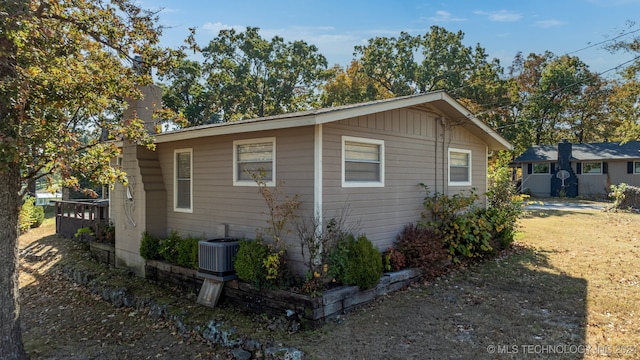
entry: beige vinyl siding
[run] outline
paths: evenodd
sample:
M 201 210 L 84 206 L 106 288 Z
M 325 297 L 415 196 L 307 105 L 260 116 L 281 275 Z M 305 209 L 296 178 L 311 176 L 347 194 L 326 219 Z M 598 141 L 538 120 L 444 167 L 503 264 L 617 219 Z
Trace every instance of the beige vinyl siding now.
M 449 127 L 442 142 L 442 128 L 439 124 L 439 115 L 421 108 L 411 108 L 390 111 L 346 120 L 324 125 L 323 140 L 323 154 L 324 182 L 323 205 L 326 218 L 330 218 L 348 204 L 350 222 L 359 224 L 359 231 L 365 234 L 381 250 L 393 245 L 396 236 L 405 224 L 419 220 L 423 207 L 422 203 L 425 193 L 419 184 L 426 183 L 432 192 L 438 191 L 453 194 L 475 187 L 481 195 L 486 189 L 486 145 L 461 127 Z M 384 187 L 341 187 L 341 140 L 343 135 L 384 141 L 385 181 Z M 447 154 L 449 146 L 472 151 L 472 186 L 447 187 Z M 439 138 L 436 144 L 437 133 Z
M 635 173 L 627 174 L 627 162 L 639 162 L 640 160 L 622 160 L 620 161 L 608 161 L 608 184 L 615 185 L 622 183 L 634 186 L 640 186 L 640 174 Z
M 609 174 L 605 174 L 601 173 L 597 174 L 587 174 L 583 172 L 581 174 L 577 174 L 578 182 L 578 189 L 579 195 L 589 198 L 600 195 L 600 196 L 605 195 L 608 191 L 609 186 L 606 184 L 610 181 Z M 622 173 L 626 175 L 626 162 L 619 164 L 614 163 L 609 163 L 608 172 L 613 171 L 622 171 Z M 575 173 L 578 164 L 573 162 L 572 167 Z M 588 162 L 582 162 L 582 168 L 584 172 L 584 164 Z M 613 169 L 611 164 L 615 164 Z M 623 165 L 621 166 L 615 166 L 617 165 Z M 602 165 L 601 170 L 604 165 Z M 597 162 L 601 161 L 594 161 Z
M 167 231 L 175 230 L 183 234 L 212 238 L 224 235 L 218 233 L 219 225 L 228 224 L 228 236 L 251 239 L 256 237 L 256 229 L 267 227 L 266 218 L 267 207 L 264 199 L 259 195 L 257 187 L 233 186 L 233 141 L 257 138 L 276 137 L 276 154 L 277 182 L 283 182 L 282 189 L 288 195 L 299 194 L 302 204 L 301 213 L 310 213 L 313 206 L 313 127 L 298 128 L 254 133 L 230 135 L 159 144 L 157 149 L 166 184 L 168 198 L 173 199 L 173 150 L 188 147 L 192 149 L 193 172 L 193 213 L 174 212 L 172 206 L 167 208 Z M 295 256 L 300 253 L 297 241 L 291 241 L 290 253 Z
M 586 197 L 595 196 L 606 196 L 610 191 L 610 186 L 625 183 L 634 186 L 640 186 L 640 174 L 627 174 L 627 161 L 636 162 L 640 161 L 640 160 L 625 160 L 605 160 L 608 164 L 608 174 L 584 175 L 578 175 L 579 181 L 579 194 Z
M 551 190 L 551 174 L 533 174 L 535 173 L 528 174 L 528 163 L 524 163 L 522 166 L 522 189 L 528 189 L 533 196 L 542 197 L 546 197 L 550 196 Z M 551 162 L 545 162 L 545 164 L 549 164 L 549 167 Z M 575 172 L 575 166 L 574 169 Z

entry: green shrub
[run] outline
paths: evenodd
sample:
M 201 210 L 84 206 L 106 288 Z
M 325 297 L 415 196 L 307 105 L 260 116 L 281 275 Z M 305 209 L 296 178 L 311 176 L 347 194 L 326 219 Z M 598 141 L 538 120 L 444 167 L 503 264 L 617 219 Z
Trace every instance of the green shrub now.
M 198 270 L 198 242 L 204 238 L 198 238 L 189 236 L 177 243 L 177 256 L 176 263 L 180 266 L 194 269 Z
M 511 170 L 508 165 L 509 157 L 505 157 L 502 160 L 503 165 L 498 164 L 489 174 L 489 188 L 486 194 L 487 198 L 487 209 L 486 216 L 491 222 L 493 230 L 492 246 L 497 250 L 502 250 L 508 248 L 513 241 L 517 228 L 517 222 L 523 212 L 523 204 L 528 195 L 522 194 L 517 194 L 516 188 L 511 178 Z
M 270 252 L 269 247 L 260 240 L 248 241 L 250 240 L 241 240 L 239 243 L 239 248 L 234 258 L 234 268 L 239 279 L 259 287 L 265 285 L 266 279 L 266 273 L 264 265 L 268 258 Z
M 333 268 L 332 274 L 335 274 L 336 280 L 348 285 L 356 285 L 363 289 L 368 289 L 376 286 L 382 274 L 382 258 L 380 253 L 376 247 L 369 241 L 365 235 L 361 235 L 356 239 L 353 235 L 349 235 L 342 244 L 338 244 L 330 257 L 330 267 Z
M 617 185 L 614 184 L 610 186 L 611 193 L 610 191 L 609 196 L 609 197 L 613 199 L 614 201 L 613 207 L 615 208 L 619 208 L 621 203 L 625 198 L 625 192 L 628 185 L 625 183 L 621 183 Z
M 424 206 L 429 213 L 423 213 L 423 220 L 430 217 L 431 221 L 421 221 L 420 226 L 435 228 L 442 238 L 451 259 L 457 263 L 462 258 L 479 258 L 494 251 L 491 242 L 493 234 L 492 220 L 487 219 L 486 211 L 476 209 L 474 206 L 479 197 L 473 189 L 468 196 L 461 194 L 450 196 L 438 193 L 431 195 L 427 187 L 423 185 L 427 193 L 424 199 Z
M 349 240 L 353 239 L 353 235 L 347 235 L 336 243 L 334 248 L 330 250 L 330 251 L 327 257 L 328 263 L 328 268 L 327 275 L 332 278 L 336 281 L 341 283 L 345 283 L 344 277 L 349 259 L 349 253 L 348 255 L 349 248 L 347 245 Z
M 140 249 L 140 254 L 144 259 L 149 260 L 156 260 L 161 258 L 160 253 L 160 239 L 152 235 L 145 231 L 142 235 Z
M 613 208 L 617 210 L 634 210 L 640 209 L 640 187 L 628 185 L 622 182 L 619 186 L 611 185 L 611 193 L 610 195 L 614 200 Z
M 32 217 L 34 221 L 31 227 L 34 228 L 41 226 L 44 221 L 45 217 L 45 212 L 43 207 L 41 206 L 34 206 L 32 213 Z
M 405 257 L 407 266 L 420 268 L 426 276 L 433 277 L 443 273 L 448 259 L 448 253 L 442 235 L 435 227 L 420 226 L 413 224 L 407 224 L 397 236 L 395 246 Z
M 84 241 L 84 240 L 88 241 L 92 239 L 95 234 L 94 233 L 92 228 L 90 227 L 82 227 L 78 229 L 77 229 L 75 235 L 74 233 L 74 237 Z
M 25 232 L 29 229 L 39 227 L 43 223 L 45 215 L 43 207 L 35 205 L 35 197 L 27 195 L 21 208 L 19 216 L 19 229 L 21 233 Z
M 492 233 L 491 246 L 496 250 L 504 250 L 511 246 L 514 239 L 517 228 L 517 220 L 519 217 L 521 212 L 519 209 L 501 208 L 490 207 L 485 210 L 486 218 L 491 221 L 492 229 Z
M 113 223 L 110 222 L 106 224 L 99 224 L 96 233 L 96 241 L 113 244 L 115 244 L 115 227 Z
M 403 253 L 397 249 L 390 247 L 382 254 L 382 259 L 383 263 L 384 271 L 398 271 L 405 267 L 406 263 L 406 259 Z
M 492 226 L 491 221 L 486 218 L 486 211 L 482 209 L 479 210 L 466 212 L 457 216 L 450 222 L 441 225 L 440 229 L 450 256 L 454 262 L 460 262 L 460 257 L 469 258 L 480 258 L 493 252 L 493 248 L 490 242 L 492 238 Z
M 178 244 L 182 241 L 181 237 L 177 231 L 174 230 L 170 232 L 169 237 L 160 241 L 159 251 L 160 258 L 168 262 L 173 263 L 177 263 L 178 251 Z

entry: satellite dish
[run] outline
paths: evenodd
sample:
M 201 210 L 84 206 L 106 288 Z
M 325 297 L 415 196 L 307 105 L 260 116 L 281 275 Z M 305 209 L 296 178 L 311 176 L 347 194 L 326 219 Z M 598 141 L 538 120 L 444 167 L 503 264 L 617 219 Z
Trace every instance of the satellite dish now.
M 556 177 L 562 180 L 562 184 L 563 188 L 565 186 L 565 182 L 564 181 L 570 177 L 570 173 L 566 170 L 561 170 L 557 172 Z

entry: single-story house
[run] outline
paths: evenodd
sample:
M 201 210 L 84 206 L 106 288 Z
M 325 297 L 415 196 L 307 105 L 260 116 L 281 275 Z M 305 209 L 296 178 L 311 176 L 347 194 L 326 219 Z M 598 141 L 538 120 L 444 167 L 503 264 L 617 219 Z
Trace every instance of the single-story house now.
M 326 222 L 348 206 L 348 217 L 381 250 L 391 246 L 404 225 L 420 219 L 425 193 L 419 184 L 427 184 L 431 192 L 455 194 L 475 188 L 481 194 L 487 189 L 487 158 L 491 151 L 511 149 L 511 144 L 474 116 L 464 107 L 445 92 L 434 92 L 351 105 L 311 110 L 281 115 L 187 128 L 155 134 L 155 152 L 130 144 L 122 144 L 122 156 L 117 161 L 129 175 L 128 187 L 118 186 L 110 193 L 111 216 L 116 228 L 116 263 L 131 268 L 139 274 L 144 273 L 144 261 L 138 253 L 142 231 L 164 237 L 171 231 L 212 239 L 221 237 L 254 238 L 258 229 L 266 227 L 266 203 L 258 192 L 257 185 L 244 170 L 264 168 L 269 186 L 279 184 L 281 190 L 288 195 L 298 194 L 301 204 L 298 216 L 314 216 Z M 153 107 L 160 102 L 160 88 L 148 85 L 145 99 L 130 104 L 128 112 L 136 112 L 141 119 L 149 119 Z M 286 236 L 290 263 L 301 264 L 302 258 L 297 234 L 293 231 Z
M 614 142 L 574 144 L 564 140 L 557 145 L 542 145 L 529 148 L 511 163 L 516 167 L 521 168 L 521 191 L 540 197 L 555 196 L 598 198 L 604 198 L 610 191 L 610 186 L 625 183 L 636 186 L 640 186 L 640 141 L 632 141 L 624 143 Z
M 50 193 L 52 192 L 36 192 L 36 200 L 35 205 L 42 206 L 54 205 L 55 201 L 62 200 L 62 193 L 60 192 Z

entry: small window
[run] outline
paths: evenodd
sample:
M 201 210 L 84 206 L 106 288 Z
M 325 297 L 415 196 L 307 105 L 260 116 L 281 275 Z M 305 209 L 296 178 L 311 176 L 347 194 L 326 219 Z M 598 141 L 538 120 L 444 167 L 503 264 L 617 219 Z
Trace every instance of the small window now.
M 343 187 L 380 187 L 384 186 L 384 141 L 378 140 L 350 137 L 344 136 L 342 139 L 342 181 Z
M 634 173 L 636 174 L 640 174 L 640 162 L 636 161 L 635 163 L 634 161 Z
M 550 165 L 547 163 L 534 163 L 533 166 L 533 174 L 550 174 Z
M 233 145 L 234 149 L 234 185 L 239 186 L 251 186 L 257 185 L 250 174 L 263 174 L 263 180 L 268 185 L 272 186 L 275 182 L 275 137 L 269 138 L 254 139 L 234 141 Z
M 467 150 L 453 149 L 449 149 L 449 185 L 460 186 L 471 185 L 471 151 Z
M 582 164 L 582 173 L 585 174 L 602 174 L 602 162 L 586 162 Z
M 174 172 L 175 176 L 174 187 L 174 210 L 180 212 L 192 212 L 192 149 L 181 149 L 174 152 Z

